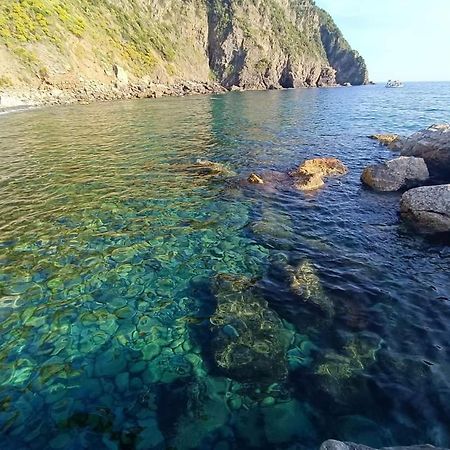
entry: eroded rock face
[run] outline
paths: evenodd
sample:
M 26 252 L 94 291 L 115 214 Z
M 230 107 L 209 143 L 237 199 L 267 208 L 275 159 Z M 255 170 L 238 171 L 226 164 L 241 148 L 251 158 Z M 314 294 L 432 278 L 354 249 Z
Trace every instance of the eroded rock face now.
M 290 173 L 291 176 L 295 179 L 294 183 L 296 188 L 303 191 L 312 191 L 324 186 L 324 178 L 331 176 L 337 176 L 345 174 L 349 171 L 342 162 L 335 158 L 315 158 L 317 159 L 306 160 L 297 170 Z
M 361 180 L 364 184 L 378 191 L 390 192 L 413 187 L 418 186 L 429 179 L 429 173 L 425 162 L 422 158 L 408 157 L 400 157 L 381 164 L 373 165 L 366 168 L 362 173 Z
M 401 215 L 413 224 L 419 230 L 425 232 L 450 232 L 450 184 L 445 185 L 441 185 L 415 188 L 408 191 L 402 196 L 400 207 Z
M 335 440 L 327 440 L 321 445 L 320 450 L 378 450 L 367 446 L 350 442 L 343 442 Z M 429 445 L 416 445 L 418 446 L 400 447 L 385 447 L 379 450 L 449 450 L 447 449 L 439 448 Z
M 228 274 L 219 274 L 216 278 L 214 288 L 217 300 L 217 308 L 210 320 L 212 326 L 214 359 L 218 369 L 229 377 L 242 381 L 271 382 L 282 380 L 287 374 L 287 358 L 286 354 L 291 337 L 283 327 L 282 321 L 275 312 L 268 308 L 267 302 L 255 295 L 252 289 L 253 284 L 252 280 Z
M 433 125 L 427 129 L 417 132 L 405 140 L 401 154 L 404 156 L 411 156 L 423 158 L 427 165 L 431 176 L 439 178 L 450 182 L 450 125 L 445 124 Z

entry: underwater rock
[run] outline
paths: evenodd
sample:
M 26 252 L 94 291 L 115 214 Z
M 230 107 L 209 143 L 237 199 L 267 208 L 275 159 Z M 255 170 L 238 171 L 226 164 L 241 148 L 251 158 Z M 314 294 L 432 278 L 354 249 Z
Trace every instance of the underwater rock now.
M 162 450 L 167 447 L 165 445 L 165 440 L 163 435 L 160 430 L 156 417 L 150 416 L 151 417 L 139 421 L 139 426 L 143 428 L 141 432 L 137 435 L 136 442 L 135 450 L 141 450 L 156 449 Z
M 52 439 L 49 443 L 50 448 L 55 449 L 63 449 L 68 447 L 73 438 L 68 434 L 66 433 L 60 433 Z
M 242 409 L 237 412 L 235 416 L 236 417 L 235 424 L 238 439 L 243 441 L 247 444 L 248 448 L 259 448 L 261 449 L 266 447 L 267 443 L 266 437 L 264 433 L 264 429 L 262 426 L 263 417 L 260 408 L 253 408 L 249 409 Z
M 214 289 L 217 300 L 217 306 L 216 310 L 210 319 L 213 336 L 212 344 L 215 362 L 220 371 L 233 379 L 240 380 L 262 382 L 269 382 L 283 379 L 287 374 L 287 362 L 286 353 L 291 337 L 288 331 L 283 328 L 282 322 L 276 313 L 268 308 L 267 302 L 257 297 L 252 290 L 253 284 L 252 280 L 234 275 L 224 274 L 218 274 L 215 280 Z M 224 328 L 231 330 L 231 326 L 234 332 L 224 332 Z
M 283 214 L 271 208 L 264 208 L 262 211 L 262 215 L 260 219 L 252 223 L 251 227 L 253 232 L 265 239 L 276 239 L 274 240 L 283 239 L 290 240 L 294 238 L 292 218 L 286 214 Z
M 392 150 L 400 150 L 402 146 L 402 140 L 400 136 L 396 134 L 377 134 L 369 136 L 369 138 L 377 141 L 382 145 L 386 146 Z
M 229 415 L 229 411 L 224 400 L 224 396 L 227 389 L 227 382 L 220 379 L 205 378 L 203 379 L 198 379 L 188 386 L 186 410 L 182 416 L 180 416 L 175 425 L 175 437 L 170 443 L 174 448 L 185 449 L 211 448 L 210 444 L 213 439 L 216 431 L 222 430 L 228 419 Z
M 408 157 L 400 157 L 395 159 L 387 161 L 381 164 L 372 165 L 365 168 L 361 176 L 361 181 L 366 185 L 377 191 L 390 192 L 413 187 L 418 186 L 429 179 L 429 173 L 426 164 L 422 158 Z
M 343 354 L 339 354 L 332 351 L 325 353 L 324 359 L 317 368 L 316 373 L 323 376 L 328 377 L 337 381 L 351 378 L 365 370 L 368 366 L 376 361 L 376 355 L 380 348 L 381 341 L 375 342 L 371 339 L 353 337 L 343 348 Z
M 324 178 L 332 176 L 337 176 L 346 174 L 348 170 L 346 166 L 342 162 L 335 158 L 317 158 L 315 159 L 307 160 L 293 172 L 289 173 L 295 180 L 294 184 L 297 189 L 307 191 L 316 190 L 324 185 Z
M 107 376 L 114 376 L 122 372 L 126 369 L 127 363 L 124 352 L 118 348 L 110 348 L 105 351 L 100 353 L 96 359 L 95 364 L 94 371 L 96 376 L 100 377 Z
M 316 306 L 329 317 L 334 316 L 335 310 L 332 300 L 327 296 L 322 287 L 319 277 L 315 268 L 309 261 L 304 260 L 295 268 L 288 266 L 287 270 L 290 275 L 290 289 L 305 302 Z
M 136 255 L 137 253 L 137 249 L 132 247 L 123 247 L 125 248 L 120 248 L 114 249 L 111 253 L 111 257 L 115 262 L 120 263 L 128 262 L 132 260 Z
M 253 173 L 248 177 L 247 181 L 252 184 L 264 184 L 264 180 L 258 175 L 254 173 Z
M 224 165 L 224 164 L 208 160 L 198 159 L 195 163 L 191 165 L 188 169 L 194 171 L 200 175 L 209 176 L 214 176 L 212 177 L 218 176 L 231 177 L 236 175 L 234 172 Z
M 307 367 L 311 365 L 312 361 L 311 353 L 313 348 L 313 344 L 309 341 L 302 341 L 299 345 L 294 347 L 289 350 L 287 354 L 289 367 L 290 370 L 295 370 L 303 367 Z
M 264 426 L 266 437 L 269 442 L 274 445 L 278 445 L 288 443 L 297 440 L 302 442 L 311 440 L 314 428 L 308 416 L 307 408 L 296 400 L 277 404 L 267 408 L 263 408 Z
M 429 445 L 416 445 L 412 446 L 390 447 L 384 447 L 377 449 L 363 445 L 351 442 L 343 442 L 335 440 L 328 440 L 321 444 L 320 450 L 450 450 L 448 449 L 440 448 Z
M 145 371 L 143 377 L 145 383 L 153 383 L 157 382 L 164 383 L 171 383 L 180 378 L 187 378 L 192 374 L 193 366 L 191 362 L 187 359 L 185 355 L 176 355 L 169 349 L 165 349 L 160 355 L 155 358 Z
M 359 442 L 365 442 L 377 447 L 382 447 L 386 439 L 389 435 L 389 430 L 385 429 L 378 424 L 366 417 L 361 415 L 345 415 L 347 416 L 336 417 L 336 436 L 341 440 L 353 439 Z

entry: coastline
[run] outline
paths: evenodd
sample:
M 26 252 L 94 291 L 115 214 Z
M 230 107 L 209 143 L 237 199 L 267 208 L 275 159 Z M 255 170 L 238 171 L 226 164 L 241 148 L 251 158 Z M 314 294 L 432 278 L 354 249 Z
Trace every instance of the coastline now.
M 295 89 L 297 88 L 268 87 L 264 89 L 252 87 L 248 88 L 233 86 L 229 88 L 223 86 L 216 82 L 194 81 L 184 81 L 172 84 L 167 84 L 151 82 L 147 83 L 132 83 L 121 85 L 117 83 L 109 84 L 92 81 L 81 85 L 73 86 L 56 86 L 47 84 L 37 88 L 13 88 L 0 91 L 0 114 L 36 107 L 78 104 L 88 104 L 96 102 L 105 102 L 118 100 L 147 99 L 166 97 L 181 97 L 193 95 L 200 95 L 221 94 L 229 92 L 261 91 Z M 296 89 L 335 88 L 341 88 L 348 87 L 337 84 L 319 86 L 300 86 Z

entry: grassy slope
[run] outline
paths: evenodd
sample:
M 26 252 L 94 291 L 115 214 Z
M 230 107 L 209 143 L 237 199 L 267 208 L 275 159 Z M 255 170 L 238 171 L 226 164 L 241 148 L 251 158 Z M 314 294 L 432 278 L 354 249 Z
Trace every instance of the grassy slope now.
M 17 63 L 8 68 L 3 65 L 0 69 L 0 85 L 11 84 L 19 71 L 24 81 L 45 77 L 54 67 L 56 71 L 62 71 L 75 60 L 82 62 L 91 67 L 92 76 L 97 79 L 103 70 L 109 70 L 112 64 L 116 62 L 124 66 L 138 77 L 153 73 L 157 67 L 162 68 L 169 75 L 176 74 L 178 46 L 183 43 L 183 39 L 175 28 L 185 19 L 193 19 L 197 8 L 201 8 L 201 2 L 190 1 L 188 12 L 182 2 L 174 2 L 163 1 L 159 18 L 155 21 L 144 3 L 133 0 L 122 0 L 115 6 L 114 2 L 105 0 L 2 0 L 0 7 L 0 43 L 5 45 L 11 59 Z M 170 3 L 170 8 L 164 7 Z
M 224 33 L 231 22 L 241 30 L 245 38 L 261 56 L 255 62 L 255 71 L 266 67 L 267 49 L 279 49 L 294 59 L 303 55 L 308 55 L 315 59 L 325 61 L 326 57 L 320 41 L 319 29 L 313 21 L 318 11 L 331 29 L 336 30 L 343 46 L 349 46 L 329 15 L 315 7 L 311 0 L 159 0 L 155 1 L 147 0 L 0 0 L 0 89 L 13 84 L 39 85 L 42 80 L 50 78 L 55 85 L 60 80 L 76 83 L 79 79 L 105 81 L 110 80 L 112 64 L 116 63 L 125 67 L 133 77 L 140 78 L 145 76 L 165 82 L 177 79 L 187 79 L 206 80 L 215 77 L 210 73 L 207 56 L 208 34 L 208 8 L 214 10 Z M 258 52 L 262 45 L 266 47 L 264 51 Z

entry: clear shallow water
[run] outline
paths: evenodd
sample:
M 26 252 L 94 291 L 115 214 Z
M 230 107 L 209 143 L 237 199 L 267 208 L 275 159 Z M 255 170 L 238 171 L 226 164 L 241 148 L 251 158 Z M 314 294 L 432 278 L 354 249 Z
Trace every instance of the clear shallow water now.
M 391 157 L 391 153 L 365 137 L 376 132 L 408 133 L 450 117 L 450 84 L 411 84 L 400 90 L 387 90 L 380 86 L 361 88 L 236 93 L 219 96 L 163 99 L 53 108 L 3 115 L 0 120 L 0 417 L 2 449 L 33 448 L 95 449 L 194 448 L 213 449 L 244 448 L 315 449 L 326 438 L 349 440 L 376 446 L 425 442 L 450 447 L 450 251 L 446 243 L 414 236 L 397 218 L 399 194 L 381 195 L 362 189 L 358 178 L 365 164 Z M 237 182 L 251 171 L 286 170 L 313 156 L 338 156 L 351 170 L 346 177 L 330 181 L 323 191 L 306 196 L 283 185 L 276 189 L 259 189 Z M 189 166 L 199 158 L 222 162 L 237 174 L 233 177 L 204 177 Z

